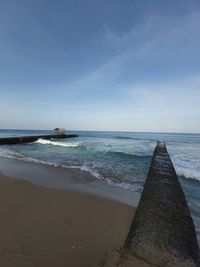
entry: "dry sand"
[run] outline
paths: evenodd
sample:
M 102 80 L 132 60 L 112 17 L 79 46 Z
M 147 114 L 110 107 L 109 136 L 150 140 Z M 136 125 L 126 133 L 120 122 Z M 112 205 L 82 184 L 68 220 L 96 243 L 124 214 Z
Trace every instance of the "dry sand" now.
M 130 206 L 111 200 L 83 193 L 53 189 L 48 189 L 33 185 L 28 182 L 18 180 L 0 175 L 0 267 L 22 267 L 26 266 L 39 267 L 63 267 L 96 267 L 107 252 L 123 245 L 134 215 L 134 208 Z

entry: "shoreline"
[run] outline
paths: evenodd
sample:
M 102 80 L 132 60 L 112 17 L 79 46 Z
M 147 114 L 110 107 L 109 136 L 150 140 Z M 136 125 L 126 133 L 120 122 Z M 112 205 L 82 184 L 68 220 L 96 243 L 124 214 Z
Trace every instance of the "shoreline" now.
M 0 225 L 0 265 L 9 267 L 14 266 L 41 266 L 45 267 L 56 266 L 87 267 L 92 266 L 98 266 L 107 251 L 114 249 L 123 245 L 131 223 L 133 218 L 135 209 L 133 207 L 111 200 L 85 193 L 49 188 L 45 188 L 34 185 L 27 181 L 22 181 L 0 174 L 0 185 L 1 205 L 0 214 L 1 218 Z
M 109 199 L 135 207 L 137 207 L 141 196 L 141 193 L 113 186 L 109 186 L 105 181 L 98 179 L 91 174 L 89 172 L 74 168 L 64 168 L 47 165 L 39 164 L 41 163 L 28 162 L 20 160 L 0 157 L 0 172 L 6 176 L 11 177 L 16 179 L 28 181 L 35 185 L 41 186 L 45 188 L 51 188 L 77 192 L 81 192 L 90 194 L 96 196 Z
M 1 158 L 0 163 L 0 199 L 1 205 L 0 214 L 1 218 L 0 225 L 0 265 L 8 267 L 16 266 L 17 267 L 52 267 L 50 266 L 91 267 L 100 266 L 105 254 L 119 247 L 123 246 L 134 216 L 137 196 L 132 192 L 127 192 L 121 189 L 108 187 L 106 192 L 102 192 L 107 187 L 83 171 L 82 176 L 75 169 L 71 172 L 48 166 L 41 166 L 37 164 L 22 162 L 14 160 Z M 59 188 L 55 188 L 53 180 L 58 182 Z M 63 189 L 63 179 L 68 181 Z M 50 185 L 45 184 L 48 180 Z M 32 182 L 35 176 L 35 183 Z

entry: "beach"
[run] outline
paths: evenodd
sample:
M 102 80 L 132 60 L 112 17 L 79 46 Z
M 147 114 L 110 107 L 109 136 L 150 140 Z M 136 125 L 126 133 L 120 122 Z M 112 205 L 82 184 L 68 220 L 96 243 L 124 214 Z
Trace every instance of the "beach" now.
M 195 224 L 198 241 L 200 236 L 199 219 L 199 135 L 142 133 L 97 132 L 77 132 L 78 138 L 67 140 L 50 140 L 40 139 L 33 143 L 0 146 L 0 200 L 1 206 L 0 213 L 1 217 L 0 226 L 0 266 L 34 266 L 106 267 L 149 266 L 149 261 L 141 262 L 141 259 L 132 255 L 123 247 L 138 205 L 150 165 L 156 140 L 166 140 L 168 150 L 184 192 Z M 51 134 L 47 131 L 34 131 L 30 130 L 18 131 L 14 130 L 6 131 L 1 130 L 0 136 L 22 136 L 38 134 Z
M 16 179 L 0 174 L 0 198 L 1 202 L 0 217 L 0 266 L 5 267 L 18 266 L 51 267 L 49 266 L 92 267 L 98 266 L 104 257 L 106 252 L 110 251 L 123 245 L 131 224 L 135 210 L 132 206 L 118 202 L 114 200 L 76 191 L 47 188 L 35 185 L 29 182 Z

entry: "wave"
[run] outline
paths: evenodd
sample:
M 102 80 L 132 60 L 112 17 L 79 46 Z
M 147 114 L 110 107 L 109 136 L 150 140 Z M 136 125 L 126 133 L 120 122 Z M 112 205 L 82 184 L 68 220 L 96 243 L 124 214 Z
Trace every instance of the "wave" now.
M 68 142 L 70 143 L 59 142 L 53 141 L 43 139 L 39 139 L 34 143 L 37 143 L 45 145 L 52 145 L 56 146 L 69 147 L 76 147 L 80 144 L 78 143 L 72 143 Z
M 8 149 L 4 149 L 2 150 L 1 148 L 0 152 L 0 156 L 3 157 L 7 158 L 20 159 L 24 158 L 24 155 L 21 154 L 17 152 L 6 150 Z
M 111 179 L 106 179 L 107 184 L 112 187 L 116 187 L 124 189 L 129 190 L 136 192 L 142 192 L 143 188 L 143 186 L 144 184 L 140 182 L 129 183 L 123 182 L 115 182 Z
M 194 179 L 200 181 L 200 162 L 198 159 L 186 157 L 184 156 L 172 156 L 171 158 L 175 168 L 177 175 L 180 176 L 185 177 L 183 178 Z
M 0 156 L 6 158 L 18 160 L 26 162 L 39 164 L 46 165 L 58 168 L 71 169 L 78 169 L 89 173 L 94 177 L 97 179 L 102 180 L 107 183 L 108 186 L 121 188 L 124 189 L 139 192 L 141 192 L 143 187 L 143 182 L 139 182 L 135 181 L 129 183 L 127 182 L 117 182 L 116 179 L 109 178 L 105 178 L 95 169 L 86 165 L 78 165 L 70 166 L 65 164 L 52 162 L 40 160 L 39 159 L 31 158 L 17 152 L 11 151 L 7 149 L 3 149 L 5 150 L 0 150 Z
M 180 167 L 175 167 L 177 175 L 180 176 L 182 176 L 189 179 L 194 179 L 200 181 L 200 172 L 196 170 L 187 169 Z
M 26 156 L 17 152 L 11 151 L 5 147 L 3 148 L 5 149 L 0 149 L 0 156 L 5 158 L 14 159 L 26 162 L 33 163 L 41 164 L 51 166 L 60 168 L 73 169 L 79 169 L 83 171 L 85 171 L 89 173 L 93 176 L 98 179 L 103 179 L 103 175 L 102 177 L 97 171 L 90 167 L 86 165 L 73 165 L 73 166 L 60 163 L 51 162 L 37 159 L 29 157 Z
M 32 158 L 26 156 L 17 152 L 11 151 L 6 149 L 4 150 L 0 150 L 0 156 L 6 158 L 19 160 L 27 162 L 38 163 L 42 164 L 49 165 L 57 167 L 58 165 L 58 164 L 50 162 L 48 162 Z

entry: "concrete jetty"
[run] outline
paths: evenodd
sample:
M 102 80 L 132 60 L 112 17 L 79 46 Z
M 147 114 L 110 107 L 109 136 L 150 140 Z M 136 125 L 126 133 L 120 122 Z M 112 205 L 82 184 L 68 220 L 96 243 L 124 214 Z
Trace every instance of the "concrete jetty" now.
M 144 187 L 140 201 L 123 248 L 119 248 L 107 253 L 100 266 L 107 267 L 194 267 L 200 267 L 199 251 L 197 241 L 194 225 L 190 213 L 185 197 L 169 155 L 167 151 L 165 143 L 159 141 L 154 152 L 148 175 Z
M 30 136 L 14 137 L 0 138 L 0 145 L 9 145 L 16 144 L 27 143 L 34 142 L 41 138 L 44 139 L 48 140 L 53 139 L 69 138 L 73 138 L 78 137 L 78 135 L 72 134 L 53 134 L 51 135 L 40 135 Z
M 190 213 L 185 197 L 169 155 L 166 148 L 165 143 L 158 142 L 157 146 L 155 149 L 148 175 L 139 204 L 135 214 L 131 228 L 125 243 L 125 247 L 131 255 L 149 264 L 148 266 L 159 266 L 168 267 L 177 266 L 200 267 L 199 252 L 194 225 Z

